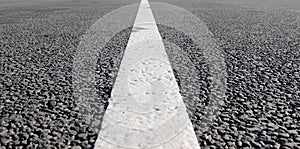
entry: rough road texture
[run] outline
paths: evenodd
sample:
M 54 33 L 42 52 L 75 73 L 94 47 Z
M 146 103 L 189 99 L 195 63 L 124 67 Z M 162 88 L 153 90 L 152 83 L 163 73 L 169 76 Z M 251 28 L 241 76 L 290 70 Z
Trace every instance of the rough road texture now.
M 219 147 L 224 148 L 228 147 L 275 148 L 300 148 L 300 123 L 299 119 L 300 115 L 300 93 L 299 89 L 300 83 L 300 58 L 300 36 L 299 27 L 300 23 L 299 16 L 299 8 L 293 6 L 299 2 L 295 2 L 286 3 L 279 0 L 275 2 L 267 1 L 254 1 L 250 2 L 242 1 L 207 1 L 203 0 L 196 3 L 195 1 L 185 2 L 166 0 L 164 2 L 177 5 L 186 9 L 198 16 L 201 20 L 205 22 L 214 35 L 215 38 L 219 40 L 219 45 L 225 51 L 228 77 L 227 84 L 227 95 L 226 104 L 221 109 L 221 113 L 209 131 L 202 133 L 197 133 L 197 123 L 201 118 L 196 120 L 192 119 L 200 146 Z M 179 41 L 185 38 L 173 30 L 173 37 Z M 185 73 L 178 73 L 180 78 L 184 78 L 191 74 Z M 194 59 L 202 59 L 200 55 Z M 199 72 L 205 72 L 205 68 L 203 70 Z M 182 57 L 191 57 L 188 55 Z M 171 57 L 173 53 L 169 53 Z M 196 65 L 193 67 L 200 67 Z M 182 61 L 188 63 L 188 61 Z
M 300 65 L 299 0 L 282 1 L 284 0 L 255 0 L 251 1 L 241 0 L 202 0 L 198 1 L 162 0 L 171 4 L 175 4 L 190 11 L 205 22 L 225 52 L 228 76 L 227 80 L 227 98 L 225 106 L 221 108 L 221 113 L 209 131 L 201 134 L 197 130 L 197 122 L 201 120 L 201 105 L 196 112 L 200 114 L 192 119 L 200 146 L 207 146 L 224 148 L 228 147 L 277 148 L 300 148 L 300 94 L 299 90 L 300 82 Z M 115 1 L 95 1 L 89 0 L 88 2 L 70 1 L 60 2 L 56 0 L 36 2 L 32 1 L 22 2 L 14 1 L 0 1 L 0 139 L 0 148 L 16 148 L 20 146 L 31 146 L 35 148 L 55 147 L 60 148 L 87 148 L 92 146 L 96 138 L 96 130 L 88 127 L 77 114 L 78 108 L 72 96 L 71 80 L 72 59 L 81 37 L 90 26 L 103 15 L 123 5 L 138 2 L 129 0 Z M 115 37 L 106 48 L 119 49 L 114 53 L 108 53 L 109 60 L 99 62 L 99 90 L 103 93 L 101 98 L 105 104 L 111 86 L 108 85 L 114 76 L 114 69 L 108 70 L 118 65 L 118 59 L 115 59 L 125 45 L 129 30 L 126 30 Z M 188 53 L 178 52 L 186 60 L 191 59 L 188 64 L 193 64 L 201 77 L 197 80 L 200 85 L 199 100 L 206 100 L 205 95 L 210 92 L 206 88 L 207 83 L 205 77 L 205 62 L 199 62 L 202 58 L 201 54 L 193 56 Z M 173 61 L 172 65 L 174 70 L 178 71 L 176 75 L 184 96 L 184 90 L 189 88 L 182 82 L 190 74 L 185 74 L 184 64 L 177 64 Z M 178 45 L 187 37 L 177 36 L 174 30 L 166 28 L 160 28 L 167 32 L 171 31 L 175 37 L 167 36 Z M 170 60 L 175 59 L 176 54 L 169 50 Z
M 0 94 L 0 148 L 17 148 L 21 147 L 44 148 L 91 148 L 97 137 L 97 130 L 92 129 L 83 121 L 78 113 L 78 108 L 72 96 L 72 79 L 71 75 L 72 67 L 72 60 L 82 36 L 91 25 L 102 16 L 111 11 L 121 6 L 133 3 L 138 3 L 138 1 L 91 1 L 82 2 L 78 1 L 39 1 L 39 3 L 32 1 L 25 3 L 15 1 L 5 2 L 0 2 Z M 130 30 L 128 29 L 120 33 L 108 43 L 101 56 L 107 56 L 106 61 L 100 61 L 98 70 L 99 78 L 98 86 L 101 98 L 105 102 L 109 93 L 114 75 L 114 70 L 119 61 L 118 56 L 125 47 Z
M 205 114 L 204 106 L 208 106 L 209 96 L 210 92 L 208 88 L 211 83 L 208 79 L 209 75 L 209 68 L 207 63 L 205 63 L 206 60 L 203 55 L 203 49 L 198 49 L 192 40 L 187 36 L 183 33 L 173 28 L 168 27 L 163 25 L 158 25 L 159 30 L 164 42 L 165 47 L 176 79 L 179 86 L 181 95 L 186 105 L 189 116 L 194 126 L 200 125 L 199 121 Z M 198 127 L 194 127 L 197 136 L 200 136 L 202 132 L 198 131 Z

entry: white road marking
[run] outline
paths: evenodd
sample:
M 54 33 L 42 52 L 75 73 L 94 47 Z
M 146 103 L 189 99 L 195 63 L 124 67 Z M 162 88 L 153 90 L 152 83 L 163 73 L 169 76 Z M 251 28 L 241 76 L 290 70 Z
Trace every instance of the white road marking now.
M 198 149 L 199 147 L 192 125 L 190 121 L 177 84 L 160 35 L 148 1 L 142 0 L 135 21 L 124 55 L 112 92 L 110 101 L 102 122 L 102 127 L 99 133 L 95 148 L 107 149 L 132 148 L 155 148 L 170 149 Z

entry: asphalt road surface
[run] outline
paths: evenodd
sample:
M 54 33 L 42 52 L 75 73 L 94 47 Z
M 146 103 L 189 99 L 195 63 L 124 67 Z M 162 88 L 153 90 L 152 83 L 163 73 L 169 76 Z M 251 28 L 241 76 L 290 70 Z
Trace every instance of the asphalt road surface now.
M 295 0 L 156 0 L 149 0 L 152 11 L 182 97 L 200 147 L 223 148 L 300 148 L 300 1 Z M 108 106 L 115 79 L 131 32 L 136 32 L 132 27 L 135 16 L 129 17 L 124 24 L 133 22 L 130 26 L 113 35 L 100 51 L 96 54 L 97 60 L 95 69 L 96 75 L 95 85 L 97 90 L 97 97 L 83 106 L 74 95 L 74 61 L 79 47 L 92 25 L 105 15 L 124 6 L 134 4 L 130 8 L 136 11 L 140 2 L 139 0 L 68 0 L 64 1 L 52 0 L 29 0 L 25 1 L 11 0 L 0 0 L 0 148 L 93 148 L 97 140 L 105 110 Z M 223 58 L 225 69 L 216 74 L 212 73 L 215 68 L 211 65 L 213 58 Z M 172 19 L 174 24 L 165 25 L 170 17 L 161 12 L 172 10 L 178 7 L 185 11 L 169 11 L 178 13 L 178 20 Z M 213 87 L 222 81 L 214 81 L 223 78 L 224 89 L 220 93 Z M 222 104 L 215 105 L 214 101 L 219 95 L 223 97 Z M 176 22 L 190 17 L 197 17 L 198 21 L 193 20 L 182 22 Z M 205 31 L 205 35 L 196 42 L 195 37 Z M 209 51 L 220 52 L 223 56 L 210 55 Z M 210 42 L 210 48 L 201 46 L 201 40 L 203 45 Z M 185 17 L 181 15 L 188 11 L 192 14 Z M 85 114 L 89 114 L 92 118 L 88 121 Z M 213 63 L 219 66 L 223 63 Z M 168 6 L 166 10 L 161 6 Z

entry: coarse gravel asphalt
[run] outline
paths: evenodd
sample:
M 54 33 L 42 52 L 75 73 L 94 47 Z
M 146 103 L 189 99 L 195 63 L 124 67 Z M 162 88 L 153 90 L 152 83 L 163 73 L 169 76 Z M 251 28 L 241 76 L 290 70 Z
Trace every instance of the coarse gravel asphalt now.
M 299 73 L 300 69 L 300 12 L 299 14 L 300 5 L 299 1 L 280 1 L 282 0 L 270 1 L 266 0 L 260 1 L 240 1 L 232 0 L 224 1 L 216 0 L 210 1 L 206 0 L 194 1 L 165 0 L 161 1 L 153 0 L 149 2 L 162 2 L 179 6 L 191 12 L 198 17 L 205 23 L 210 30 L 225 54 L 225 61 L 227 69 L 226 99 L 224 106 L 220 107 L 220 113 L 207 131 L 202 132 L 199 125 L 203 118 L 203 107 L 196 106 L 196 114 L 191 118 L 199 143 L 202 147 L 223 148 L 229 147 L 240 148 L 250 147 L 251 148 L 300 148 L 300 118 L 300 77 Z M 174 70 L 183 90 L 192 86 L 180 82 L 192 75 L 190 70 L 194 69 L 195 75 L 202 75 L 195 84 L 201 86 L 197 96 L 201 99 L 205 99 L 210 91 L 204 88 L 211 85 L 205 78 L 209 68 L 205 67 L 205 63 L 197 63 L 197 60 L 204 59 L 200 53 L 196 58 L 188 53 L 197 53 L 200 49 L 193 48 L 189 38 L 175 29 L 164 26 L 159 26 L 160 31 L 164 40 L 178 45 L 181 49 L 176 51 L 167 49 Z M 206 80 L 204 84 L 202 80 Z
M 233 0 L 164 0 L 156 1 L 152 0 L 149 2 L 163 2 L 179 6 L 191 12 L 205 23 L 224 52 L 227 69 L 226 98 L 225 103 L 220 109 L 220 113 L 207 131 L 202 131 L 198 124 L 203 120 L 203 107 L 199 106 L 190 115 L 198 141 L 201 146 L 225 148 L 229 147 L 240 148 L 300 148 L 300 53 L 300 1 L 266 0 L 259 1 Z M 12 1 L 0 1 L 0 131 L 0 148 L 15 148 L 19 147 L 44 148 L 92 148 L 97 136 L 97 131 L 84 121 L 78 112 L 78 106 L 72 95 L 72 60 L 83 35 L 95 21 L 107 13 L 124 5 L 139 3 L 138 0 L 110 0 L 66 1 L 51 0 L 21 2 L 14 0 Z M 203 106 L 209 95 L 208 67 L 203 56 L 195 46 L 189 37 L 177 30 L 168 26 L 158 25 L 160 33 L 164 40 L 167 52 L 183 97 L 186 103 L 188 95 L 188 91 L 191 86 L 195 87 L 195 96 Z M 98 60 L 98 78 L 99 100 L 107 107 L 107 101 L 120 60 L 119 56 L 125 48 L 131 28 L 127 28 L 113 37 L 103 50 L 109 58 L 104 61 Z M 185 83 L 189 76 L 188 72 L 192 72 L 197 78 L 191 81 L 193 85 Z M 172 44 L 176 45 L 178 49 L 169 49 Z
M 72 95 L 73 90 L 72 85 L 72 67 L 74 55 L 83 36 L 94 22 L 111 11 L 126 5 L 140 2 L 133 0 L 111 1 L 107 0 L 101 1 L 58 1 L 54 0 L 48 1 L 28 1 L 25 3 L 18 1 L 0 1 L 0 57 L 1 61 L 0 66 L 0 148 L 19 148 L 23 147 L 34 148 L 91 148 L 96 140 L 98 131 L 97 129 L 93 128 L 83 119 L 78 111 L 79 107 Z M 99 82 L 97 82 L 101 101 L 105 107 L 108 95 L 109 95 L 111 88 L 115 66 L 118 65 L 118 56 L 125 47 L 130 33 L 130 28 L 126 28 L 114 37 L 110 41 L 102 51 L 108 55 L 106 61 L 98 61 Z

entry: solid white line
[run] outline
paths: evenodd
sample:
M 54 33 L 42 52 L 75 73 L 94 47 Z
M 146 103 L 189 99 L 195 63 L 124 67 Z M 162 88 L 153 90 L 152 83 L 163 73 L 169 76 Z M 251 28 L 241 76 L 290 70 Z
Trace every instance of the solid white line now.
M 94 148 L 108 149 L 131 148 L 146 148 L 179 149 L 198 149 L 199 147 L 193 128 L 186 111 L 185 105 L 179 92 L 179 88 L 176 81 L 169 61 L 150 6 L 148 0 L 142 0 L 135 21 L 119 70 L 112 92 L 110 101 L 102 122 L 102 127 L 99 134 Z

